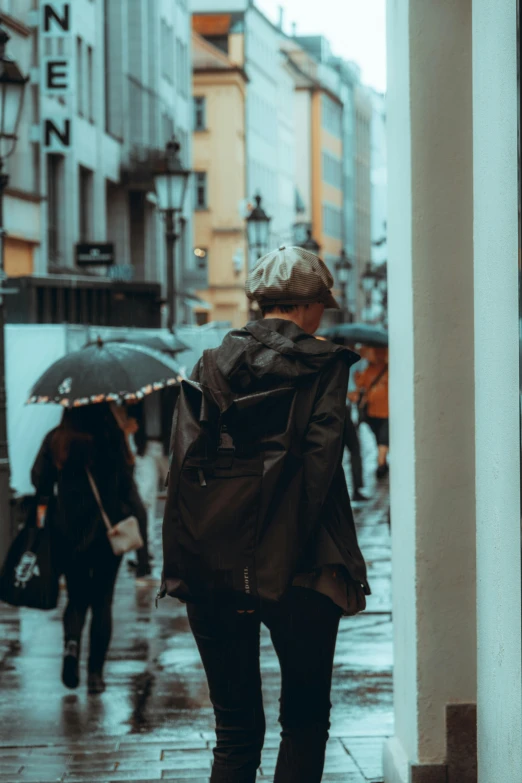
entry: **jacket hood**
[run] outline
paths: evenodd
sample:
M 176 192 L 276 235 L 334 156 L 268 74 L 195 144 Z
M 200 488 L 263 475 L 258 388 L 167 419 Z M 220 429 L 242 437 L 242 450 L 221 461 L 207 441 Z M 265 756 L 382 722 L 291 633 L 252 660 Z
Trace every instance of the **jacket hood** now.
M 245 391 L 281 383 L 294 384 L 316 375 L 332 362 L 342 360 L 350 367 L 359 360 L 359 356 L 345 347 L 334 344 L 326 340 L 319 340 L 305 332 L 292 321 L 281 319 L 264 319 L 249 324 L 242 329 L 233 331 L 229 333 L 216 353 L 217 366 L 233 391 Z

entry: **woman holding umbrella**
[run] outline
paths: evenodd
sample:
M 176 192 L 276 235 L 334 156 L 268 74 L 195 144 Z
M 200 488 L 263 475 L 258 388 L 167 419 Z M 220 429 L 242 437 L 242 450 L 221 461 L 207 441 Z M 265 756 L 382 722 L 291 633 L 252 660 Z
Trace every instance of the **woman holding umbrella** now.
M 49 367 L 32 389 L 28 403 L 33 404 L 60 404 L 65 408 L 61 424 L 46 436 L 32 470 L 32 480 L 36 490 L 38 504 L 49 507 L 48 519 L 52 529 L 58 563 L 66 578 L 68 601 L 63 620 L 65 645 L 62 678 L 66 687 L 75 688 L 79 685 L 79 657 L 81 637 L 88 610 L 92 612 L 88 666 L 88 688 L 90 693 L 101 693 L 105 688 L 103 670 L 112 632 L 112 598 L 121 559 L 114 551 L 115 533 L 127 522 L 146 531 L 146 514 L 133 478 L 133 458 L 120 423 L 116 419 L 111 406 L 115 401 L 136 402 L 152 392 L 177 384 L 177 368 L 167 357 L 145 347 L 130 344 L 98 342 L 65 356 Z M 137 538 L 132 545 L 118 550 L 124 552 L 140 546 L 143 542 L 136 530 Z
M 92 612 L 88 664 L 88 689 L 91 694 L 101 693 L 105 688 L 103 669 L 111 637 L 113 592 L 122 557 L 113 553 L 104 524 L 99 504 L 90 483 L 89 473 L 97 488 L 103 508 L 111 520 L 120 520 L 133 515 L 146 527 L 146 513 L 137 491 L 132 475 L 132 456 L 127 447 L 124 435 L 107 403 L 65 410 L 60 425 L 46 436 L 32 470 L 32 478 L 39 504 L 48 505 L 53 534 L 53 544 L 60 569 L 65 575 L 68 599 L 63 619 L 65 644 L 62 674 L 63 685 L 73 689 L 79 685 L 79 658 L 81 638 L 88 610 Z

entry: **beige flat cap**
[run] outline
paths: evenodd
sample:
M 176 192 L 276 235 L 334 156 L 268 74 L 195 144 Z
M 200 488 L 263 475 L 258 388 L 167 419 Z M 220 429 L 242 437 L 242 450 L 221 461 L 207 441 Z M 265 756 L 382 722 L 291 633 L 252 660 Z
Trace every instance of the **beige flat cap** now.
M 328 309 L 340 309 L 331 292 L 334 282 L 333 278 L 322 259 L 302 248 L 281 246 L 278 250 L 272 251 L 260 259 L 248 275 L 245 288 L 248 299 L 258 302 L 259 307 L 285 305 L 300 305 L 321 302 Z

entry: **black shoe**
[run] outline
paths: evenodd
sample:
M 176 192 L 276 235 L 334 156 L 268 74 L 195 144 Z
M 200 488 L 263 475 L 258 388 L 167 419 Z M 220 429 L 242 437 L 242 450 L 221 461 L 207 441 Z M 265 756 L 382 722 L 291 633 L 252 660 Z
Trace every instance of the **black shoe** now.
M 66 644 L 64 653 L 62 673 L 62 681 L 65 686 L 70 689 L 76 689 L 79 684 L 79 661 L 78 657 L 79 653 L 79 646 L 77 641 L 73 640 L 69 640 Z
M 353 496 L 353 498 L 354 502 L 369 502 L 370 499 L 359 490 L 355 490 Z
M 88 675 L 88 693 L 91 695 L 95 695 L 103 693 L 106 689 L 106 685 L 101 674 L 96 672 L 90 672 Z
M 146 578 L 150 576 L 152 572 L 150 566 L 141 566 L 137 568 L 136 573 L 136 579 L 139 579 Z
M 377 479 L 381 480 L 387 477 L 389 473 L 389 468 L 388 464 L 383 464 L 385 465 L 380 465 L 377 470 L 376 475 Z

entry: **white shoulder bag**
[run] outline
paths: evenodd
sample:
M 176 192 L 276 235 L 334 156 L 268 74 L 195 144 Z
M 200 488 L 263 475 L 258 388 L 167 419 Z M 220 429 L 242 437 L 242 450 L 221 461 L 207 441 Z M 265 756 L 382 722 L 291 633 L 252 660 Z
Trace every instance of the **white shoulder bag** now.
M 139 528 L 139 524 L 136 516 L 130 516 L 120 521 L 113 527 L 105 511 L 95 482 L 90 470 L 86 467 L 86 471 L 91 488 L 99 508 L 102 518 L 107 530 L 108 539 L 113 551 L 116 556 L 120 556 L 128 552 L 142 548 L 144 544 Z

